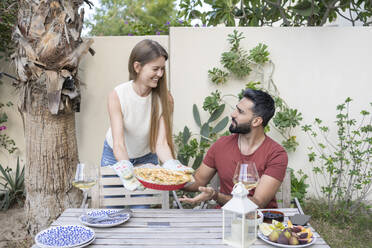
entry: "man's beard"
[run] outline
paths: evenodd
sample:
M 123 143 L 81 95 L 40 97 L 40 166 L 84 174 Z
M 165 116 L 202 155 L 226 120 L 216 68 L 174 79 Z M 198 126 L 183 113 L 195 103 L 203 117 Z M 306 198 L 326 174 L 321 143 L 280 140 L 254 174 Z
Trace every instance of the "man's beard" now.
M 232 118 L 232 124 L 230 125 L 229 130 L 231 133 L 246 134 L 250 133 L 251 131 L 251 125 L 253 118 L 247 123 L 242 124 L 238 125 L 235 119 L 236 118 Z M 233 124 L 234 122 L 235 126 L 234 128 Z

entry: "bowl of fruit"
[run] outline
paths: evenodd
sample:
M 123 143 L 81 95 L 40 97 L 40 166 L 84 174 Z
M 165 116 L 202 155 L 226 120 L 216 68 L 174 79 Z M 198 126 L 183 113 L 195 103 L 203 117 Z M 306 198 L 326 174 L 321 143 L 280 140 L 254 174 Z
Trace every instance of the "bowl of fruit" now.
M 313 234 L 309 227 L 299 226 L 294 226 L 289 220 L 286 225 L 273 219 L 272 224 L 264 223 L 259 225 L 258 237 L 262 239 L 265 242 L 277 247 L 290 247 L 295 248 L 306 247 L 314 244 L 316 239 Z

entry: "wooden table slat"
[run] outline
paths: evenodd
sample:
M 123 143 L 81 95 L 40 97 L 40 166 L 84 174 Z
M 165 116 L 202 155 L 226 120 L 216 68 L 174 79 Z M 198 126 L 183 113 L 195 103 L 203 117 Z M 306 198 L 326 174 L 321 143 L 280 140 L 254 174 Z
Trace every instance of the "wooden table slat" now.
M 137 218 L 135 214 L 127 223 L 132 222 L 137 223 L 142 222 L 146 223 L 150 221 L 151 222 L 164 222 L 181 223 L 186 222 L 187 223 L 193 222 L 198 223 L 202 222 L 200 217 L 179 217 L 179 218 L 175 216 L 167 217 L 168 216 L 160 217 L 155 217 L 150 219 L 149 217 L 142 217 L 144 216 L 138 217 Z M 222 222 L 222 218 L 221 213 L 220 215 L 216 215 L 212 217 L 203 217 L 203 222 Z M 75 221 L 75 223 L 78 216 L 65 216 L 62 220 L 69 221 Z

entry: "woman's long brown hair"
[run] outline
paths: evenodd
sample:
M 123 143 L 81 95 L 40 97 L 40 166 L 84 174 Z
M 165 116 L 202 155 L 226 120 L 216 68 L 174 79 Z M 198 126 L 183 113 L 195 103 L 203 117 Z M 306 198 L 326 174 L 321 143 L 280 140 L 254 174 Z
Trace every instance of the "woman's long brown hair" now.
M 149 140 L 151 152 L 155 153 L 156 149 L 156 143 L 158 135 L 159 127 L 159 101 L 162 107 L 162 111 L 161 116 L 163 117 L 165 125 L 167 141 L 173 156 L 175 156 L 173 143 L 172 136 L 172 109 L 170 100 L 168 94 L 166 75 L 166 71 L 164 71 L 163 76 L 159 79 L 157 87 L 152 89 L 151 121 L 150 126 L 150 135 Z M 128 65 L 129 75 L 129 80 L 136 80 L 137 74 L 134 68 L 134 62 L 139 62 L 143 66 L 149 62 L 162 56 L 167 60 L 168 58 L 168 54 L 164 48 L 157 42 L 149 39 L 145 39 L 138 43 L 136 45 L 133 49 L 130 56 Z

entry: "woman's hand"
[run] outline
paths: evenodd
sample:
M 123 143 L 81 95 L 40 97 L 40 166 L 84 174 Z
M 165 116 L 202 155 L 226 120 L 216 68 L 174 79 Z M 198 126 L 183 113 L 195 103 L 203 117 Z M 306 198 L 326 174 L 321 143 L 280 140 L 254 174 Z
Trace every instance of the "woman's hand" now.
M 163 168 L 176 171 L 179 171 L 191 174 L 195 171 L 190 167 L 182 165 L 180 161 L 172 159 L 169 159 L 171 160 L 167 160 L 163 165 Z
M 182 201 L 180 202 L 184 202 L 192 204 L 196 204 L 201 202 L 210 200 L 214 198 L 216 196 L 217 192 L 211 187 L 203 187 L 201 186 L 198 188 L 201 193 L 193 198 L 190 198 L 186 196 L 184 196 L 178 200 Z

